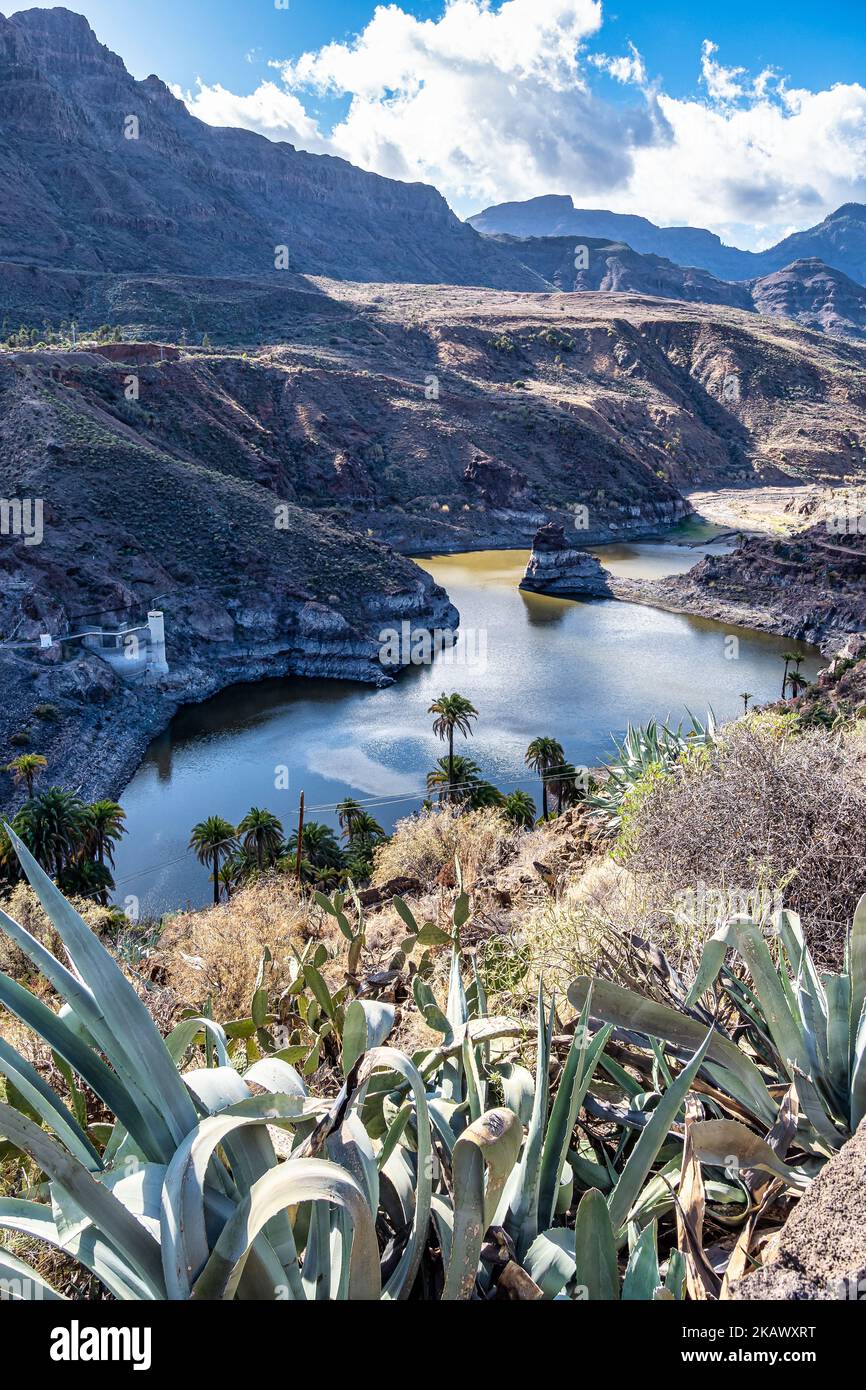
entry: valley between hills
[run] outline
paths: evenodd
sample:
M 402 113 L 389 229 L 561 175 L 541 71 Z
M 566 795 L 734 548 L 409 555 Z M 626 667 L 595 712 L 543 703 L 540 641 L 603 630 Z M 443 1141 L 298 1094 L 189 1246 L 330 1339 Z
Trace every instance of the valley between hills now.
M 450 628 L 457 621 L 446 594 L 406 556 L 530 544 L 540 524 L 563 523 L 576 545 L 663 534 L 691 511 L 689 492 L 774 486 L 815 504 L 866 481 L 866 348 L 730 309 L 612 294 L 576 295 L 319 281 L 282 342 L 252 350 L 81 338 L 75 349 L 49 346 L 0 355 L 0 493 L 46 497 L 45 536 L 40 546 L 6 542 L 2 548 L 0 742 L 33 737 L 71 779 L 117 788 L 178 705 L 263 674 L 308 674 L 381 682 L 378 633 L 391 621 Z M 822 566 L 819 591 L 808 575 L 808 531 L 787 574 L 750 543 L 751 601 L 740 582 L 724 587 L 718 573 L 740 562 L 708 558 L 691 579 L 615 590 L 624 596 L 823 642 L 865 625 L 859 576 L 839 604 L 834 571 Z M 62 636 L 93 615 L 141 612 L 158 603 L 170 623 L 171 671 L 158 688 L 131 689 L 95 654 L 34 651 L 42 631 Z M 806 604 L 791 602 L 791 574 L 806 583 Z M 31 710 L 49 704 L 57 720 L 37 724 Z

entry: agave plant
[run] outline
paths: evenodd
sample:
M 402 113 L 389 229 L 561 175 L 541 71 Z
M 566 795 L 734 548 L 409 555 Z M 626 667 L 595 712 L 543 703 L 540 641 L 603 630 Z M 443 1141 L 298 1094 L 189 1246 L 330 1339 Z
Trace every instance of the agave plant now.
M 654 1038 L 678 1049 L 692 1049 L 711 1017 L 707 1005 L 727 1001 L 735 1016 L 728 1033 L 716 1021 L 703 1070 L 705 1082 L 717 1089 L 728 1115 L 710 1131 L 696 1127 L 696 1141 L 710 1163 L 722 1147 L 726 1155 L 755 1150 L 747 1130 L 768 1131 L 779 1119 L 778 1093 L 791 1091 L 800 1115 L 796 1138 L 800 1147 L 819 1163 L 850 1137 L 866 1113 L 866 896 L 857 906 L 847 941 L 844 967 L 840 973 L 819 973 L 806 943 L 799 918 L 787 910 L 776 915 L 773 925 L 779 951 L 775 960 L 760 926 L 746 917 L 733 918 L 706 943 L 693 984 L 686 991 L 670 968 L 665 972 L 675 1008 L 606 980 L 578 979 L 568 993 L 574 1007 L 582 1006 L 591 988 L 595 1016 L 639 1036 L 647 1046 Z M 748 971 L 748 979 L 735 974 L 727 961 L 730 952 L 737 952 Z
M 401 1052 L 381 1045 L 394 1015 L 355 1000 L 359 1022 L 345 1084 L 334 1102 L 310 1097 L 299 1073 L 281 1058 L 263 1057 L 241 1074 L 232 1066 L 223 1029 L 207 1017 L 185 1019 L 163 1040 L 139 996 L 119 967 L 14 834 L 19 859 L 67 951 L 68 967 L 2 911 L 0 924 L 65 1001 L 57 1013 L 9 978 L 0 975 L 0 1002 L 41 1037 L 111 1113 L 111 1123 L 88 1128 L 22 1055 L 0 1041 L 0 1069 L 41 1124 L 8 1102 L 0 1104 L 0 1132 L 45 1174 L 52 1204 L 16 1198 L 0 1200 L 0 1227 L 66 1250 L 121 1299 L 250 1298 L 405 1298 L 413 1286 L 426 1245 L 434 1195 L 433 1126 L 426 1088 L 475 1046 L 519 1030 L 509 1020 L 455 1023 L 443 1045 L 424 1058 L 423 1071 Z M 444 1187 L 436 1195 L 437 1222 L 445 1258 L 445 1297 L 460 1297 L 472 1288 L 484 1229 L 522 1145 L 522 1127 L 513 1111 L 496 1107 L 469 1122 L 450 1147 L 453 1200 Z M 361 1116 L 385 1117 L 384 1101 L 393 1093 L 412 1096 L 414 1148 L 401 1143 L 406 1121 L 399 1107 L 376 1148 Z M 37 1297 L 60 1297 L 24 1261 L 0 1249 L 0 1271 Z M 179 1066 L 202 1029 L 212 1042 L 215 1065 L 181 1072 Z M 376 1220 L 399 1221 L 399 1250 L 383 1264 L 376 1235 Z M 289 1157 L 280 1162 L 270 1136 L 273 1129 L 286 1131 Z
M 683 753 L 693 749 L 710 747 L 715 743 L 717 734 L 715 718 L 710 710 L 705 724 L 690 714 L 691 727 L 684 733 L 682 722 L 674 729 L 651 720 L 644 726 L 629 726 L 621 744 L 614 740 L 616 755 L 607 767 L 607 776 L 599 789 L 587 797 L 587 804 L 610 833 L 616 833 L 621 827 L 624 804 L 627 796 L 641 779 L 653 768 L 666 772 L 671 770 Z

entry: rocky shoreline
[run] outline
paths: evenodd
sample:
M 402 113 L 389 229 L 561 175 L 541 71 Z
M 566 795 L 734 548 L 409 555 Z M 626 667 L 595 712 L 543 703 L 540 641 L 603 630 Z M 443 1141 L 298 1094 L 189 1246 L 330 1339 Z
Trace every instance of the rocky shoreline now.
M 280 676 L 353 681 L 374 686 L 392 684 L 402 668 L 380 662 L 384 633 L 398 632 L 407 623 L 411 631 L 456 630 L 460 618 L 444 591 L 422 571 L 423 578 L 412 593 L 368 598 L 365 624 L 351 627 L 340 614 L 322 605 L 305 604 L 298 614 L 293 634 L 245 649 L 235 644 L 191 643 L 189 631 L 181 637 L 187 653 L 176 658 L 168 643 L 169 673 L 154 683 L 127 685 L 98 656 L 88 651 L 63 664 L 40 662 L 37 654 L 22 657 L 0 650 L 0 681 L 5 695 L 0 717 L 1 744 L 13 754 L 24 750 L 42 753 L 48 760 L 47 780 L 78 790 L 83 797 L 119 796 L 138 768 L 151 741 L 165 730 L 182 706 L 199 704 L 231 686 Z M 22 798 L 8 780 L 0 793 L 0 809 L 10 814 Z M 28 728 L 28 742 L 21 746 L 13 730 Z M 34 710 L 55 711 L 54 718 L 33 718 Z

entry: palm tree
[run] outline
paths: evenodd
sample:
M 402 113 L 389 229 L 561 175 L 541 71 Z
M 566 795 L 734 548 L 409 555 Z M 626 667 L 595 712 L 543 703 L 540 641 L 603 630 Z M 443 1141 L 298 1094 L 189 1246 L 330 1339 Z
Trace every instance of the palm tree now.
M 796 653 L 792 652 L 783 653 L 784 667 L 784 673 L 782 685 L 781 698 L 785 700 L 788 681 L 788 677 L 789 665 L 794 664 L 799 665 L 803 658 Z
M 87 805 L 84 849 L 89 858 L 94 859 L 101 865 L 109 864 L 114 868 L 114 845 L 126 832 L 125 822 L 127 814 L 119 804 L 109 799 L 102 799 Z
M 750 699 L 753 698 L 752 692 L 742 692 L 740 697 L 743 699 L 744 705 L 744 714 L 748 714 L 748 707 Z
M 439 800 L 462 800 L 476 787 L 481 783 L 481 768 L 471 759 L 462 755 L 447 755 L 439 758 L 433 770 L 427 774 L 426 784 L 428 791 L 438 791 Z
M 542 784 L 543 806 L 542 816 L 545 821 L 548 817 L 548 779 L 554 769 L 562 766 L 565 761 L 564 750 L 559 742 L 549 737 L 538 737 L 528 745 L 524 763 L 540 775 Z
M 787 678 L 787 683 L 791 693 L 791 698 L 797 698 L 800 692 L 809 685 L 809 681 L 797 671 L 791 671 Z
M 220 902 L 220 861 L 236 851 L 237 847 L 237 833 L 234 826 L 222 817 L 214 815 L 207 818 L 193 827 L 188 847 L 194 851 L 199 862 L 211 868 L 213 879 L 214 906 Z
M 433 731 L 439 738 L 448 742 L 448 787 L 454 786 L 454 755 L 453 746 L 455 729 L 468 738 L 472 731 L 472 721 L 478 717 L 478 712 L 472 703 L 465 697 L 456 692 L 449 695 L 444 692 L 430 706 L 428 712 L 437 715 L 433 725 Z
M 465 803 L 468 810 L 477 810 L 492 807 L 499 807 L 503 806 L 505 799 L 501 791 L 492 784 L 483 780 L 469 789 Z
M 322 823 L 312 820 L 304 823 L 302 848 L 303 862 L 315 870 L 341 869 L 344 864 L 344 855 L 332 829 Z M 297 831 L 293 831 L 282 852 L 292 861 L 297 852 L 298 838 Z
M 14 818 L 13 827 L 41 865 L 59 881 L 65 868 L 72 865 L 79 856 L 84 844 L 87 828 L 87 806 L 77 794 L 58 787 L 50 787 L 27 801 Z
M 370 814 L 359 808 L 354 814 L 344 835 L 353 850 L 358 849 L 369 852 L 375 844 L 386 838 L 383 828 Z
M 353 824 L 358 817 L 363 814 L 363 810 L 359 803 L 353 797 L 345 797 L 336 807 L 338 821 L 344 836 L 347 840 L 351 840 Z
M 276 857 L 280 850 L 284 836 L 283 826 L 277 817 L 269 810 L 252 807 L 238 825 L 237 831 L 244 849 L 250 858 L 254 858 L 260 871 L 264 868 L 266 863 Z
M 41 772 L 47 765 L 47 760 L 44 756 L 34 753 L 26 753 L 18 756 L 5 766 L 4 770 L 12 775 L 16 785 L 25 784 L 28 800 L 32 799 L 34 794 L 34 782 Z
M 114 879 L 107 865 L 91 858 L 81 857 L 65 868 L 62 877 L 62 886 L 67 893 L 94 899 L 103 905 L 107 905 L 109 893 L 115 888 Z
M 533 799 L 525 792 L 521 790 L 515 790 L 506 797 L 503 805 L 503 809 L 507 817 L 520 827 L 529 828 L 533 826 L 536 815 L 536 807 Z
M 253 866 L 253 862 L 245 851 L 238 853 L 233 853 L 226 857 L 219 870 L 219 879 L 221 887 L 225 892 L 226 901 L 229 901 L 234 888 L 243 881 Z

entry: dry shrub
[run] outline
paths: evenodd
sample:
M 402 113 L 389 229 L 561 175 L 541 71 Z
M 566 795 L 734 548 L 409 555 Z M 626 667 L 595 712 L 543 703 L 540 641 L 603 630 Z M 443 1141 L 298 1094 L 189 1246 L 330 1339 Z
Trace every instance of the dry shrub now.
M 391 839 L 377 850 L 371 882 L 377 887 L 403 875 L 418 878 L 425 887 L 431 887 L 444 867 L 458 857 L 466 887 L 472 887 L 476 881 L 502 864 L 513 854 L 521 834 L 500 810 L 489 808 L 460 814 L 443 806 L 399 821 Z
M 274 957 L 270 979 L 272 989 L 281 989 L 289 982 L 288 963 L 291 958 L 291 942 L 298 946 L 305 936 L 308 911 L 293 881 L 279 876 L 266 876 L 236 892 L 228 903 L 216 907 L 178 914 L 169 920 L 160 939 L 158 957 L 167 984 L 182 1005 L 199 1009 L 210 996 L 216 1018 L 223 1022 L 249 1013 L 258 967 L 266 946 Z
M 65 959 L 65 948 L 30 885 L 22 882 L 16 885 L 2 902 L 3 910 L 60 959 Z M 36 969 L 21 949 L 0 928 L 0 971 L 19 981 L 30 982 L 37 977 Z M 87 899 L 71 898 L 71 903 L 95 933 L 103 939 L 112 935 L 116 930 L 116 916 L 111 909 L 100 906 Z
M 520 993 L 523 1002 L 536 991 L 539 978 L 543 978 L 546 992 L 555 990 L 558 1000 L 564 1002 L 567 988 L 578 975 L 597 973 L 602 953 L 619 930 L 626 929 L 641 932 L 645 929 L 646 909 L 632 875 L 610 858 L 591 863 L 582 877 L 569 883 L 561 895 L 538 904 L 526 913 L 516 944 L 527 949 L 530 966 Z
M 719 747 L 651 786 L 633 809 L 622 860 L 635 876 L 653 911 L 663 914 L 683 893 L 693 892 L 698 923 L 708 935 L 720 919 L 737 911 L 749 895 L 780 898 L 802 918 L 807 938 L 821 964 L 840 964 L 846 932 L 859 897 L 866 891 L 866 857 L 863 853 L 863 828 L 866 823 L 866 794 L 860 737 L 831 734 L 822 729 L 797 734 L 760 720 L 730 725 Z

